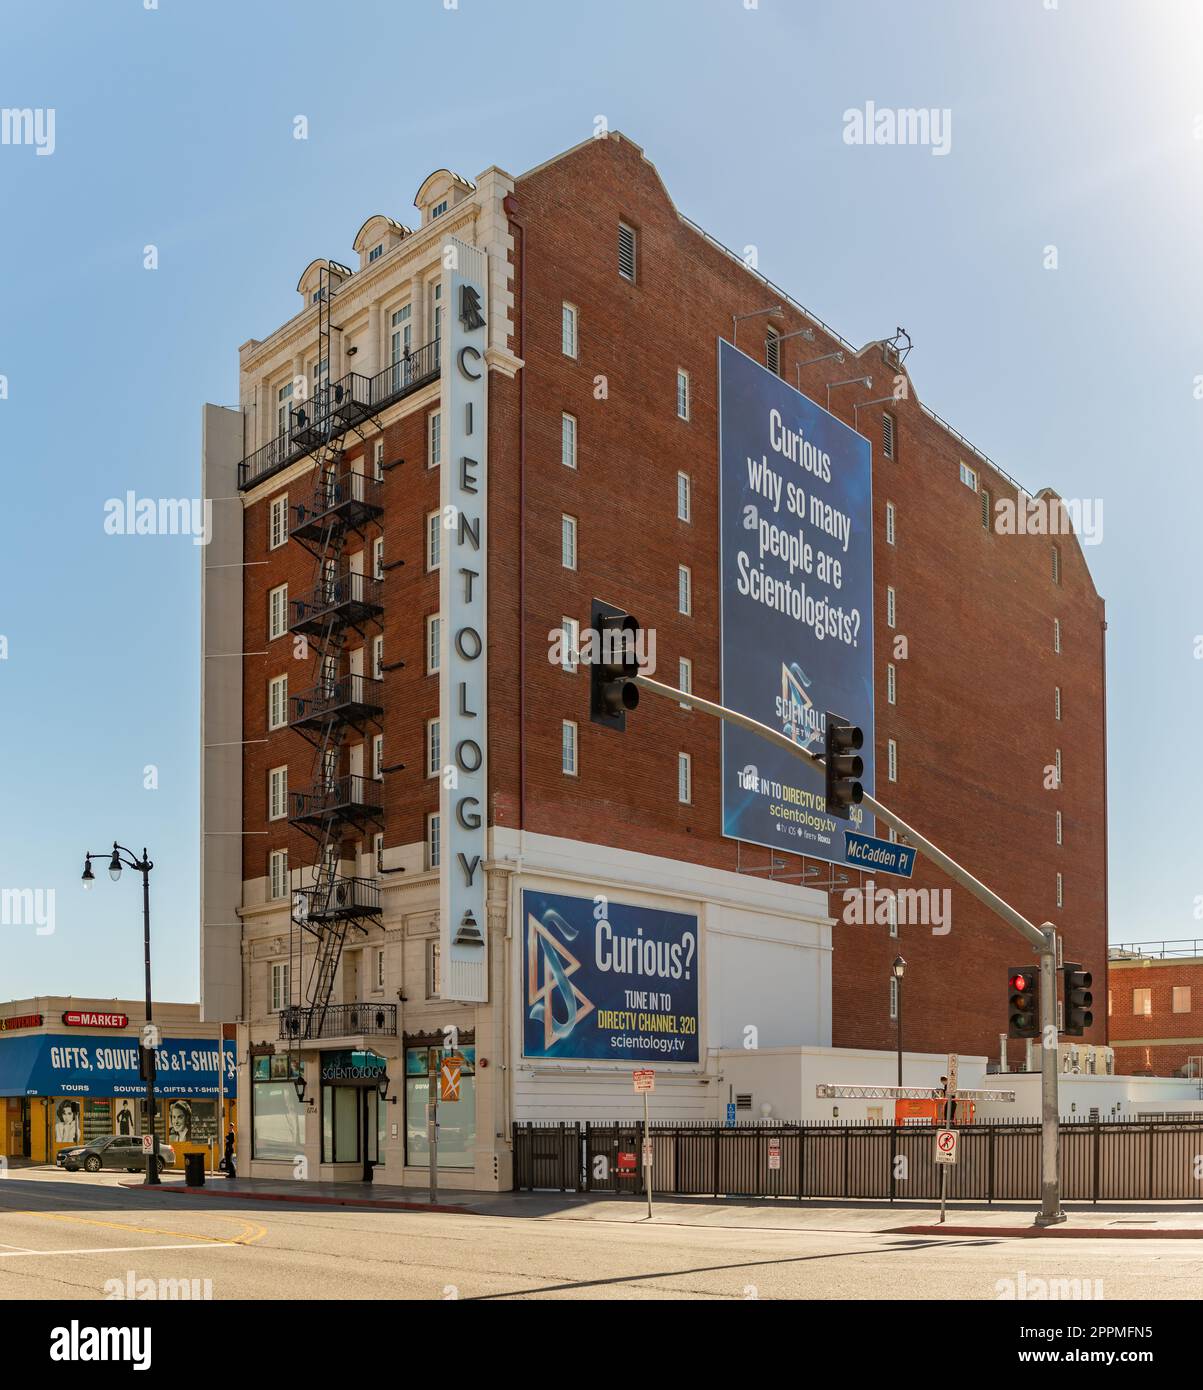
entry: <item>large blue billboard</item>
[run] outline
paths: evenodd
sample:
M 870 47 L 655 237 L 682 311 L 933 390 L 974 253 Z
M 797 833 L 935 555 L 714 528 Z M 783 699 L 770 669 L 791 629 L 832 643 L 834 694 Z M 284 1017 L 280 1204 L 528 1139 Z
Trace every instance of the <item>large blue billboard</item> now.
M 0 1096 L 34 1096 L 51 1097 L 77 1095 L 116 1097 L 145 1094 L 145 1082 L 139 1078 L 139 1044 L 137 1038 L 34 1034 L 0 1040 Z M 233 1041 L 166 1039 L 156 1054 L 156 1093 L 161 1097 L 214 1097 L 223 1085 L 218 1068 L 220 1046 L 225 1062 L 224 1092 L 229 1098 L 237 1092 L 236 1048 Z
M 698 1062 L 698 917 L 617 903 L 603 896 L 586 898 L 528 890 L 523 892 L 523 1052 L 526 1057 L 572 1059 L 614 1059 L 631 1062 Z
M 822 753 L 827 710 L 864 729 L 865 791 L 873 792 L 873 619 L 871 450 L 867 439 L 722 339 L 719 343 L 722 702 L 818 753 Z M 850 823 L 825 814 L 822 774 L 752 733 L 723 724 L 722 831 L 728 836 L 832 862 L 844 862 L 843 830 L 872 830 L 871 817 L 854 807 Z

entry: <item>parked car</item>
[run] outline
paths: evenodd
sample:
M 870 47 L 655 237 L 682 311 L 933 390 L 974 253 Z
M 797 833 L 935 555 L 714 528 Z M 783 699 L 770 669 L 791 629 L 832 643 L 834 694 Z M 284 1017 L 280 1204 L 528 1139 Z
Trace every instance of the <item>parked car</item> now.
M 135 1172 L 144 1171 L 146 1164 L 141 1137 L 106 1135 L 91 1141 L 87 1144 L 62 1151 L 56 1159 L 57 1164 L 69 1172 L 83 1170 L 93 1173 L 106 1169 L 122 1169 Z M 171 1145 L 160 1140 L 158 1164 L 160 1171 L 175 1164 L 175 1152 Z

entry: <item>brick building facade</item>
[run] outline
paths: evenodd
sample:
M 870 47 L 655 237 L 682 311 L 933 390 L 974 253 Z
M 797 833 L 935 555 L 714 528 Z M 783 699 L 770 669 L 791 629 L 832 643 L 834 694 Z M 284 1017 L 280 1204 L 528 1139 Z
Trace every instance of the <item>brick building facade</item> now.
M 1108 1040 L 1114 1050 L 1116 1074 L 1167 1076 L 1203 1074 L 1203 942 L 1184 943 L 1172 954 L 1143 953 L 1141 949 L 1112 948 L 1107 998 Z
M 951 929 L 844 925 L 841 894 L 803 885 L 831 877 L 800 857 L 739 844 L 721 835 L 718 726 L 673 704 L 645 697 L 622 736 L 589 723 L 588 672 L 549 662 L 549 638 L 569 619 L 586 629 L 595 596 L 630 610 L 656 637 L 657 675 L 675 686 L 685 661 L 695 693 L 720 699 L 716 342 L 738 332 L 738 347 L 870 438 L 873 458 L 877 795 L 1035 921 L 1057 922 L 1067 958 L 1082 960 L 1102 985 L 1106 971 L 1104 610 L 1074 535 L 1001 534 L 996 506 L 1032 498 L 922 404 L 890 340 L 855 348 L 682 216 L 641 149 L 617 134 L 582 145 L 517 178 L 491 168 L 474 184 L 441 170 L 422 185 L 418 230 L 375 216 L 357 236 L 358 270 L 316 261 L 301 278 L 302 310 L 272 335 L 242 347 L 242 411 L 206 412 L 206 495 L 238 498 L 217 514 L 205 582 L 205 748 L 202 974 L 208 1009 L 244 1020 L 248 1043 L 268 1038 L 281 1008 L 304 1006 L 304 982 L 280 968 L 291 952 L 290 894 L 313 863 L 313 841 L 271 794 L 292 795 L 310 780 L 314 751 L 272 712 L 272 682 L 288 676 L 287 699 L 319 682 L 313 659 L 282 620 L 269 638 L 272 596 L 287 585 L 288 612 L 315 583 L 314 557 L 287 536 L 315 483 L 314 458 L 289 444 L 289 388 L 385 379 L 384 403 L 339 440 L 338 475 L 366 479 L 379 507 L 346 536 L 338 564 L 371 579 L 381 545 L 378 613 L 339 641 L 337 675 L 380 676 L 380 712 L 343 731 L 336 771 L 379 781 L 378 811 L 342 822 L 331 848 L 341 878 L 375 882 L 381 907 L 349 931 L 332 998 L 397 1004 L 396 1053 L 452 1023 L 474 1039 L 476 1082 L 477 1182 L 496 1181 L 508 1118 L 554 1112 L 555 1076 L 524 1059 L 510 999 L 522 993 L 520 893 L 534 882 L 591 895 L 626 890 L 639 905 L 696 910 L 705 947 L 701 1005 L 706 1049 L 740 1044 L 741 1028 L 759 1027 L 763 1045 L 894 1046 L 889 962 L 905 953 L 907 1048 L 995 1055 L 1005 1026 L 1006 970 L 1028 952 L 972 899 L 952 889 Z M 430 549 L 441 501 L 448 359 L 428 375 L 386 375 L 448 330 L 444 249 L 453 237 L 488 253 L 487 827 L 486 897 L 490 1000 L 460 1005 L 439 998 L 438 880 L 448 804 L 437 774 L 447 752 L 430 746 L 449 634 L 431 632 L 441 592 Z M 720 1094 L 703 1058 L 680 1074 L 680 1095 Z M 329 360 L 316 362 L 322 286 L 331 286 Z M 395 1162 L 387 1123 L 380 1118 L 380 1162 Z M 948 887 L 919 862 L 914 887 Z M 690 570 L 689 613 L 679 603 L 679 567 Z M 617 1084 L 597 1103 L 612 1114 L 626 1092 Z M 680 795 L 680 754 L 690 757 L 688 797 Z M 236 641 L 245 655 L 234 674 L 227 655 Z M 241 825 L 240 851 L 220 837 Z

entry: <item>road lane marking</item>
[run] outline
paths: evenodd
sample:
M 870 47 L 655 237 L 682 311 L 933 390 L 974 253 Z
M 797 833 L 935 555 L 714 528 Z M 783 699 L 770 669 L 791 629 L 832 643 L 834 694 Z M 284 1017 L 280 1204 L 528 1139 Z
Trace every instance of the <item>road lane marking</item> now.
M 0 1259 L 9 1258 L 84 1255 L 107 1255 L 119 1253 L 139 1253 L 153 1251 L 195 1250 L 206 1248 L 236 1248 L 239 1242 L 210 1242 L 206 1245 L 188 1244 L 147 1245 L 124 1247 L 94 1247 L 88 1248 L 14 1251 L 0 1251 Z
M 204 1234 L 141 1226 L 132 1224 L 78 1216 L 68 1213 L 49 1212 L 3 1208 L 17 1215 L 26 1215 L 41 1219 L 64 1221 L 118 1230 L 127 1230 L 145 1234 L 175 1236 L 216 1245 L 250 1245 L 263 1238 L 267 1232 L 267 1227 L 255 1223 L 241 1222 L 241 1233 L 232 1240 Z M 224 1220 L 235 1221 L 235 1217 L 217 1217 Z

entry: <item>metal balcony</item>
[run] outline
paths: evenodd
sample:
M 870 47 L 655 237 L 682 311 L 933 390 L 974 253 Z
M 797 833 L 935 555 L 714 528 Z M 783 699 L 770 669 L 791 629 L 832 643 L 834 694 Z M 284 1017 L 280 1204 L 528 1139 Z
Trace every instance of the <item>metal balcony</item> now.
M 351 674 L 289 697 L 290 726 L 298 731 L 319 729 L 331 724 L 340 723 L 357 728 L 383 715 L 383 680 Z
M 305 790 L 290 793 L 292 805 L 291 822 L 302 826 L 318 826 L 329 820 L 357 823 L 377 819 L 383 814 L 383 782 L 358 775 L 347 775 Z
M 310 924 L 377 916 L 382 912 L 379 880 L 362 877 L 335 877 L 321 886 L 300 888 L 294 894 L 294 905 L 298 894 L 303 901 L 304 921 Z
M 337 471 L 320 472 L 313 493 L 294 505 L 290 537 L 299 540 L 320 540 L 331 528 L 357 529 L 383 514 L 383 484 L 373 476 L 349 470 Z
M 238 486 L 240 491 L 257 485 L 300 458 L 338 441 L 345 433 L 438 378 L 440 370 L 440 340 L 436 339 L 409 353 L 371 377 L 351 371 L 336 382 L 320 386 L 309 399 L 291 410 L 287 430 L 238 463 Z
M 314 590 L 290 601 L 292 616 L 290 631 L 296 634 L 321 635 L 329 624 L 336 629 L 344 627 L 357 627 L 383 614 L 382 581 L 357 572 L 347 571 L 319 584 Z
M 349 1004 L 327 1005 L 324 1009 L 314 1006 L 288 1006 L 280 1012 L 279 1035 L 281 1040 L 367 1036 L 397 1036 L 397 1004 L 367 1002 L 357 1002 Z

